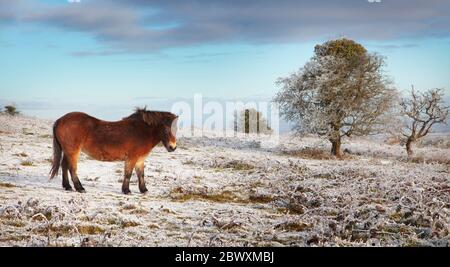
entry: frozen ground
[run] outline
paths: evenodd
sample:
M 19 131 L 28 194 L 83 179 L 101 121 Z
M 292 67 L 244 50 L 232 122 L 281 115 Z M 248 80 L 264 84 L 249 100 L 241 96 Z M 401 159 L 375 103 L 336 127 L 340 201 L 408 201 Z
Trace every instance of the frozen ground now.
M 146 182 L 150 192 L 146 195 L 139 195 L 135 175 L 131 186 L 132 196 L 125 196 L 120 193 L 123 170 L 122 163 L 104 163 L 90 160 L 83 155 L 79 165 L 79 176 L 88 193 L 80 194 L 61 190 L 61 177 L 48 181 L 52 149 L 51 122 L 32 118 L 0 115 L 0 246 L 7 246 L 381 246 L 449 246 L 450 230 L 450 150 L 448 146 L 449 135 L 438 136 L 444 145 L 430 145 L 416 149 L 418 156 L 412 163 L 407 161 L 402 147 L 397 144 L 388 146 L 383 140 L 357 139 L 344 145 L 347 155 L 345 160 L 337 160 L 328 156 L 328 143 L 313 137 L 298 139 L 288 136 L 283 137 L 279 145 L 270 139 L 253 137 L 221 138 L 209 133 L 206 137 L 180 138 L 178 151 L 170 154 L 158 146 L 146 161 Z

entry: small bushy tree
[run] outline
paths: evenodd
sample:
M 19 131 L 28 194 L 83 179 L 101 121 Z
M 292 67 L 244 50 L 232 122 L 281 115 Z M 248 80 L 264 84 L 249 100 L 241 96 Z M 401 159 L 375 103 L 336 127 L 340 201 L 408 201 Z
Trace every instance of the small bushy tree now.
M 7 114 L 13 116 L 20 114 L 20 113 L 14 105 L 8 105 L 4 107 L 5 110 L 3 111 Z
M 403 140 L 406 146 L 406 150 L 409 157 L 413 156 L 413 144 L 431 132 L 433 125 L 446 122 L 449 117 L 450 109 L 444 102 L 444 93 L 443 89 L 431 89 L 422 93 L 416 91 L 412 88 L 410 96 L 401 100 L 400 104 L 401 108 L 401 112 L 405 119 L 405 124 L 402 132 Z
M 281 87 L 281 91 L 276 96 L 274 100 L 279 103 L 281 113 L 287 120 L 292 121 L 296 124 L 296 130 L 300 133 L 314 133 L 327 138 L 332 144 L 331 153 L 338 157 L 342 157 L 341 146 L 342 138 L 357 135 L 367 135 L 377 133 L 383 130 L 387 119 L 386 112 L 393 108 L 396 98 L 396 90 L 390 86 L 390 80 L 383 74 L 384 60 L 380 55 L 370 53 L 361 45 L 351 40 L 345 39 L 331 40 L 315 47 L 315 54 L 303 68 L 288 77 L 279 79 L 278 83 Z

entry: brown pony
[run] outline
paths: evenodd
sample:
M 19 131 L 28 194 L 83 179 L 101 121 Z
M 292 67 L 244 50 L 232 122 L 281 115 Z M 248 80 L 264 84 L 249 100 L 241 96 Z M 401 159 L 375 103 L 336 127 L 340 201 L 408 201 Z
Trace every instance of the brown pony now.
M 53 159 L 50 179 L 54 178 L 58 173 L 60 166 L 62 167 L 62 185 L 65 190 L 72 190 L 68 177 L 69 171 L 74 185 L 77 192 L 85 192 L 77 174 L 77 163 L 81 151 L 98 161 L 125 161 L 122 191 L 125 195 L 130 193 L 129 185 L 133 170 L 135 168 L 139 183 L 139 189 L 141 193 L 147 192 L 144 179 L 144 162 L 149 153 L 161 141 L 167 150 L 172 153 L 176 148 L 176 139 L 175 135 L 177 116 L 168 112 L 149 111 L 145 109 L 137 109 L 135 113 L 117 122 L 110 122 L 99 120 L 84 113 L 76 112 L 67 114 L 56 121 L 53 127 Z

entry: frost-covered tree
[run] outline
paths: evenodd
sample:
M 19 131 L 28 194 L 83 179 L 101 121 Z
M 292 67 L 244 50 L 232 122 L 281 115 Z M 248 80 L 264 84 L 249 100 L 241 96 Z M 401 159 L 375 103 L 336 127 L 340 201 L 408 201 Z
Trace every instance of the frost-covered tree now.
M 413 155 L 412 147 L 414 143 L 431 132 L 433 125 L 441 123 L 445 123 L 449 116 L 450 110 L 449 106 L 445 106 L 443 89 L 431 89 L 422 93 L 415 91 L 413 87 L 409 97 L 402 99 L 400 103 L 402 115 L 406 118 L 406 123 L 402 133 L 407 152 L 409 157 Z
M 253 133 L 263 133 L 268 134 L 272 133 L 272 130 L 268 124 L 267 120 L 264 118 L 263 114 L 255 109 L 251 108 L 252 109 L 245 109 L 239 112 L 235 112 L 234 123 L 234 129 L 236 132 Z
M 306 65 L 297 72 L 286 78 L 280 78 L 277 84 L 281 86 L 281 90 L 274 99 L 279 104 L 281 113 L 287 120 L 292 121 L 296 124 L 296 130 L 300 133 L 313 133 L 326 137 L 332 144 L 332 154 L 338 157 L 342 157 L 341 146 L 342 137 L 349 137 L 355 135 L 367 135 L 379 132 L 385 123 L 387 111 L 391 109 L 396 99 L 396 90 L 391 87 L 391 82 L 383 73 L 384 59 L 380 56 L 369 52 L 361 45 L 351 40 L 345 39 L 331 40 L 315 47 L 315 54 Z

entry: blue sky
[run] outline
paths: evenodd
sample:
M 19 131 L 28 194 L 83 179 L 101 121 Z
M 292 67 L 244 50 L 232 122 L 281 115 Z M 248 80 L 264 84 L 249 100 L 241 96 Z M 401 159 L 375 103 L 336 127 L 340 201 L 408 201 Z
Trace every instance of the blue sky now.
M 61 0 L 24 0 L 12 1 L 0 0 L 0 101 L 45 106 L 44 104 L 67 103 L 71 108 L 94 104 L 131 106 L 152 101 L 156 98 L 192 97 L 196 93 L 217 98 L 271 97 L 279 90 L 275 85 L 276 78 L 288 75 L 302 66 L 312 55 L 315 44 L 334 38 L 346 36 L 364 44 L 371 51 L 386 56 L 387 70 L 399 90 L 409 89 L 412 83 L 419 89 L 436 87 L 445 88 L 448 96 L 450 85 L 450 34 L 450 1 L 386 0 L 373 4 L 364 0 L 326 1 L 268 1 L 264 0 L 224 1 L 192 1 L 86 0 L 76 4 Z

